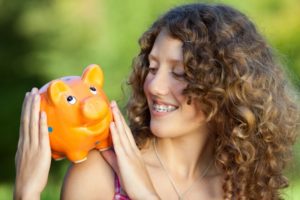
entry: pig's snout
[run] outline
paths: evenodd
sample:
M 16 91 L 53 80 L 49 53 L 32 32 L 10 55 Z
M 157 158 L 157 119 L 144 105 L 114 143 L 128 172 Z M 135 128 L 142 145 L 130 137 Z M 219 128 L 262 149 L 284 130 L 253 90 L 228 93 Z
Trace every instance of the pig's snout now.
M 95 120 L 104 118 L 107 114 L 109 109 L 107 104 L 106 101 L 100 98 L 96 97 L 92 97 L 85 99 L 82 103 L 82 113 L 84 117 L 88 120 Z

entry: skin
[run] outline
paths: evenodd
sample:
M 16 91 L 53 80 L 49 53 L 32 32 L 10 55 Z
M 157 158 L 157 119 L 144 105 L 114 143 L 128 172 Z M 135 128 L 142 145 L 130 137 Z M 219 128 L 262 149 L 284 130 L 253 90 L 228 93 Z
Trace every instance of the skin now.
M 169 36 L 166 30 L 163 30 L 158 36 L 152 49 L 149 55 L 149 72 L 145 80 L 144 86 L 144 90 L 150 110 L 151 117 L 150 126 L 151 130 L 157 137 L 164 138 L 179 138 L 183 136 L 195 134 L 200 136 L 199 131 L 203 135 L 207 135 L 208 131 L 206 126 L 206 119 L 200 108 L 195 104 L 187 105 L 188 98 L 182 95 L 182 91 L 187 85 L 186 81 L 183 78 L 184 73 L 182 49 L 182 41 L 173 39 Z M 172 105 L 178 108 L 174 111 L 165 113 L 159 113 L 152 109 L 154 103 Z
M 156 137 L 156 146 L 160 157 L 163 161 L 170 175 L 176 184 L 179 191 L 183 192 L 192 185 L 191 190 L 185 195 L 185 199 L 222 199 L 222 172 L 213 164 L 202 179 L 198 180 L 201 173 L 213 160 L 213 153 L 214 137 L 205 121 L 205 117 L 201 110 L 201 106 L 194 103 L 187 105 L 187 99 L 181 93 L 186 83 L 176 75 L 183 73 L 181 41 L 170 37 L 167 31 L 163 30 L 158 36 L 149 57 L 150 69 L 145 81 L 144 89 L 150 110 L 151 116 L 150 128 Z M 61 194 L 61 199 L 112 199 L 114 194 L 114 173 L 117 173 L 121 180 L 122 187 L 131 199 L 178 199 L 176 194 L 157 158 L 151 140 L 141 151 L 137 148 L 133 136 L 116 103 L 112 101 L 111 106 L 114 119 L 110 126 L 115 151 L 109 150 L 101 153 L 91 150 L 86 161 L 79 164 L 72 165 L 67 172 Z M 29 151 L 23 146 L 19 145 L 17 156 L 17 174 L 15 195 L 16 199 L 23 199 L 30 194 L 38 199 L 46 183 L 50 165 L 50 147 L 46 137 L 40 137 L 45 145 L 40 157 L 35 156 L 37 152 Z M 31 124 L 40 124 L 41 129 L 33 128 L 27 123 L 21 123 L 20 134 L 20 142 L 28 140 L 27 136 L 36 135 L 44 135 L 46 125 L 41 118 L 37 121 L 36 117 L 39 112 L 37 100 L 25 110 L 35 110 L 31 112 L 27 111 L 22 112 L 22 117 L 33 119 Z M 175 106 L 177 110 L 162 114 L 153 110 L 153 103 L 167 103 Z M 39 170 L 38 177 L 27 176 L 29 167 L 32 171 L 32 163 L 37 163 L 35 167 Z M 24 161 L 27 157 L 32 158 L 31 162 Z M 25 98 L 24 104 L 28 105 L 29 99 Z M 40 164 L 43 159 L 47 160 L 46 164 Z M 28 187 L 28 183 L 34 183 L 32 187 Z M 24 160 L 23 164 L 18 160 Z
M 49 139 L 48 134 L 46 114 L 43 112 L 39 113 L 40 97 L 36 88 L 33 88 L 31 92 L 26 93 L 22 109 L 20 129 L 20 136 L 19 140 L 18 147 L 15 159 L 16 165 L 16 181 L 14 195 L 14 199 L 39 199 L 40 194 L 46 185 L 51 161 L 51 153 Z
M 210 129 L 206 121 L 206 117 L 201 110 L 201 106 L 194 102 L 190 105 L 187 104 L 188 99 L 181 94 L 187 84 L 182 77 L 184 73 L 182 49 L 182 41 L 172 38 L 166 30 L 162 30 L 158 36 L 149 55 L 149 71 L 144 84 L 144 90 L 150 110 L 151 119 L 150 124 L 151 131 L 157 138 L 157 150 L 161 158 L 164 162 L 169 173 L 175 182 L 178 189 L 181 193 L 185 191 L 192 185 L 192 190 L 184 197 L 192 199 L 222 199 L 221 172 L 214 167 L 209 170 L 207 176 L 201 181 L 194 183 L 201 174 L 201 173 L 211 162 L 213 158 L 213 145 L 214 139 Z M 146 162 L 152 178 L 157 192 L 162 199 L 176 199 L 177 197 L 166 175 L 162 169 L 153 151 L 153 147 L 151 147 L 145 151 Z M 170 105 L 174 105 L 177 109 L 173 111 L 162 114 L 156 112 L 153 108 L 154 103 Z M 211 186 L 211 181 L 217 181 L 212 185 Z M 206 191 L 210 191 L 208 195 Z

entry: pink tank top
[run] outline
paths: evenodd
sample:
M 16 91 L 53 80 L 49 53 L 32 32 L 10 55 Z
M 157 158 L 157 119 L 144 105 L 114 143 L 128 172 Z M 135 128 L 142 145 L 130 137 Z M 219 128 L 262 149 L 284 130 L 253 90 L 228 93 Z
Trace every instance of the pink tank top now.
M 124 192 L 121 187 L 120 181 L 118 176 L 117 175 L 116 173 L 115 175 L 115 181 L 114 179 L 115 185 L 115 192 L 113 200 L 130 200 L 130 199 Z

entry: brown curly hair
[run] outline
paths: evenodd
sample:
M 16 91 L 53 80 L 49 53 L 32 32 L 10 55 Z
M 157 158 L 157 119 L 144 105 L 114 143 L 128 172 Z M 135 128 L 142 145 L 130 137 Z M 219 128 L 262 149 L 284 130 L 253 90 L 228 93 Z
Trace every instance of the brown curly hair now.
M 224 199 L 282 199 L 278 190 L 285 187 L 289 184 L 282 172 L 292 155 L 292 145 L 295 141 L 299 114 L 291 88 L 278 61 L 264 39 L 257 31 L 254 25 L 245 15 L 230 7 L 223 5 L 189 4 L 172 9 L 156 21 L 142 36 L 139 41 L 140 47 L 140 53 L 134 60 L 132 73 L 128 81 L 132 91 L 127 107 L 129 122 L 137 143 L 141 147 L 153 136 L 149 127 L 150 121 L 150 114 L 143 89 L 143 85 L 148 72 L 148 57 L 157 36 L 163 28 L 168 30 L 171 36 L 182 41 L 183 58 L 184 62 L 185 78 L 188 84 L 183 94 L 204 105 L 203 110 L 207 117 L 207 121 L 215 127 L 216 142 L 215 151 L 216 164 L 223 169 L 225 177 L 223 187 Z

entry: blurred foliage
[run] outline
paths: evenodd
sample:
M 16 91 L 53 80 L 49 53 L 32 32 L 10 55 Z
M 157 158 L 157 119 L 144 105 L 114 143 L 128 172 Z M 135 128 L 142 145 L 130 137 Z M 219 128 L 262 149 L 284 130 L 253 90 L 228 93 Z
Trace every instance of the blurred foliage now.
M 0 179 L 0 199 L 7 199 L 12 197 L 7 191 L 11 192 L 14 179 L 14 159 L 18 138 L 19 118 L 24 94 L 34 86 L 39 87 L 50 80 L 67 75 L 80 75 L 85 66 L 92 63 L 97 63 L 101 65 L 104 71 L 106 80 L 104 88 L 110 99 L 117 99 L 122 105 L 126 100 L 126 95 L 122 94 L 121 87 L 125 83 L 130 70 L 132 59 L 138 52 L 138 39 L 157 17 L 173 6 L 196 1 L 172 0 L 157 1 L 153 0 L 129 0 L 125 1 L 115 0 L 30 0 L 23 1 L 15 0 L 0 0 L 0 88 L 1 94 L 0 104 L 1 108 L 0 119 L 2 130 L 0 145 L 1 166 Z M 240 10 L 250 17 L 258 27 L 261 32 L 275 49 L 292 76 L 293 83 L 300 89 L 300 84 L 298 80 L 300 76 L 300 0 L 253 0 L 248 2 L 236 0 L 224 0 L 222 1 L 201 1 L 204 2 L 225 3 L 233 6 Z M 43 199 L 57 199 L 63 175 L 66 169 L 67 161 L 53 162 L 49 180 L 49 185 L 43 195 Z M 296 171 L 300 169 L 300 149 L 299 144 L 295 147 L 296 161 L 293 169 Z M 299 180 L 299 175 L 295 174 L 294 178 Z

